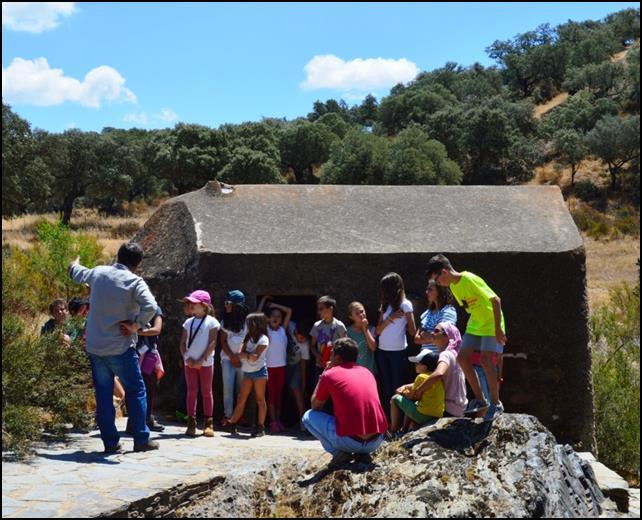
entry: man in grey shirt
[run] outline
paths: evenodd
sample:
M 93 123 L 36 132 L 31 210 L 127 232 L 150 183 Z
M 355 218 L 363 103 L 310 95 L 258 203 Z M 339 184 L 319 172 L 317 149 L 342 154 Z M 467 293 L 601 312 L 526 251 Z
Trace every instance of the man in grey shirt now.
M 143 258 L 143 250 L 138 244 L 131 242 L 119 247 L 117 264 L 89 269 L 81 265 L 78 258 L 69 266 L 69 273 L 74 282 L 88 284 L 91 290 L 86 333 L 86 349 L 91 365 L 95 389 L 97 412 L 97 421 L 106 454 L 118 453 L 122 448 L 115 422 L 115 411 L 112 400 L 114 377 L 118 376 L 125 389 L 128 412 L 134 440 L 134 451 L 146 451 L 158 448 L 158 443 L 149 439 L 150 433 L 146 423 L 146 392 L 135 348 L 137 341 L 136 332 L 150 321 L 157 309 L 157 304 L 145 281 L 135 273 Z

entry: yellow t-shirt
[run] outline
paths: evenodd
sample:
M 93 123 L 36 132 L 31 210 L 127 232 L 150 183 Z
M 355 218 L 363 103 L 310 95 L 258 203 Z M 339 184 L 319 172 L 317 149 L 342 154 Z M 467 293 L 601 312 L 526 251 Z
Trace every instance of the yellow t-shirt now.
M 495 323 L 492 303 L 489 299 L 497 295 L 482 278 L 470 272 L 464 271 L 459 282 L 450 285 L 450 289 L 460 306 L 462 306 L 470 316 L 466 329 L 466 333 L 478 336 L 495 336 Z M 502 330 L 506 331 L 504 317 L 502 310 L 501 322 Z
M 445 389 L 442 381 L 439 381 L 429 389 L 423 393 L 422 397 L 417 403 L 417 411 L 424 415 L 438 418 L 442 417 L 445 409 Z M 423 373 L 417 375 L 413 385 L 413 390 L 416 390 L 430 375 L 430 373 Z

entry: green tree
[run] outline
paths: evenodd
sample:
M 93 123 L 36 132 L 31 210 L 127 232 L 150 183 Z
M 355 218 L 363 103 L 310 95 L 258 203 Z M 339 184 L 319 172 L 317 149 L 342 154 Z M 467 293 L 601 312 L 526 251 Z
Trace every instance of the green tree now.
M 613 97 L 621 95 L 624 91 L 624 66 L 620 63 L 603 62 L 596 64 L 589 64 L 581 68 L 572 69 L 564 83 L 563 88 L 573 94 L 582 89 L 587 89 L 599 98 L 608 96 Z
M 562 129 L 555 133 L 553 140 L 555 151 L 561 163 L 571 167 L 571 185 L 574 185 L 576 172 L 581 162 L 586 156 L 588 152 L 585 142 L 584 136 L 575 130 L 567 129 Z
M 610 177 L 610 186 L 612 190 L 616 190 L 621 169 L 628 163 L 635 160 L 639 161 L 640 153 L 640 116 L 636 115 L 624 119 L 614 116 L 606 116 L 600 120 L 592 131 L 587 134 L 587 144 L 590 151 L 606 163 Z
M 145 154 L 150 171 L 155 171 L 159 176 L 169 180 L 178 192 L 182 193 L 202 187 L 206 181 L 216 179 L 219 172 L 227 162 L 229 158 L 229 151 L 226 136 L 224 132 L 201 125 L 178 123 L 174 129 L 159 132 L 153 137 Z
M 350 127 L 337 113 L 326 113 L 315 121 L 315 124 L 320 124 L 325 126 L 335 135 L 340 139 L 344 138 Z
M 595 95 L 587 91 L 581 91 L 570 97 L 564 103 L 553 110 L 543 118 L 539 126 L 540 134 L 544 137 L 551 139 L 556 132 L 561 129 L 570 129 L 585 133 L 593 129 L 597 122 L 606 115 L 616 115 L 618 112 L 618 105 L 613 100 L 605 98 L 600 99 L 596 99 Z
M 2 103 L 2 214 L 8 216 L 24 213 L 30 209 L 38 209 L 38 203 L 46 199 L 50 180 L 42 162 L 34 162 L 37 158 L 34 147 L 34 140 L 29 122 L 22 118 L 12 111 L 10 106 Z
M 442 85 L 438 84 L 423 86 L 419 84 L 393 89 L 390 96 L 383 99 L 379 108 L 379 115 L 380 131 L 387 135 L 395 135 L 405 128 L 413 123 L 422 125 L 426 123 L 431 115 L 452 105 L 456 105 L 458 101 L 456 97 Z
M 328 160 L 331 146 L 338 139 L 324 124 L 314 124 L 307 121 L 299 121 L 289 126 L 281 133 L 279 145 L 283 169 L 292 168 L 296 179 L 297 183 L 313 183 L 317 182 L 313 172 L 313 167 L 320 166 Z
M 365 127 L 373 127 L 378 118 L 378 113 L 379 105 L 375 96 L 371 94 L 368 94 L 360 105 L 355 107 L 352 111 L 355 122 Z
M 384 178 L 386 184 L 410 185 L 415 184 L 448 185 L 461 183 L 462 173 L 458 165 L 449 159 L 444 145 L 432 139 L 419 127 L 413 126 L 402 131 L 392 142 L 389 149 L 389 162 Z
M 547 99 L 553 96 L 560 87 L 564 79 L 568 60 L 567 48 L 562 45 L 556 45 L 557 39 L 556 31 L 547 24 L 542 24 L 532 31 L 517 35 L 513 39 L 504 41 L 496 41 L 485 51 L 501 66 L 505 83 L 509 88 L 523 97 L 528 97 L 536 93 L 543 99 Z
M 639 45 L 629 51 L 627 55 L 626 66 L 626 72 L 628 88 L 626 96 L 627 102 L 627 108 L 633 112 L 640 113 L 640 49 Z
M 233 149 L 230 162 L 223 168 L 219 176 L 222 181 L 233 184 L 268 184 L 283 183 L 283 179 L 279 170 L 278 164 L 274 159 L 263 152 L 242 146 Z
M 320 182 L 324 184 L 378 185 L 383 184 L 388 157 L 388 144 L 385 138 L 370 133 L 354 130 L 349 131 L 342 141 L 334 145 L 328 161 L 323 167 Z
M 53 208 L 60 212 L 62 221 L 66 226 L 70 221 L 75 202 L 81 197 L 85 196 L 88 188 L 92 183 L 97 181 L 102 170 L 98 157 L 98 152 L 100 144 L 100 135 L 95 132 L 83 132 L 77 129 L 70 129 L 61 134 L 51 134 L 41 131 L 36 133 L 37 151 L 51 176 L 51 196 Z

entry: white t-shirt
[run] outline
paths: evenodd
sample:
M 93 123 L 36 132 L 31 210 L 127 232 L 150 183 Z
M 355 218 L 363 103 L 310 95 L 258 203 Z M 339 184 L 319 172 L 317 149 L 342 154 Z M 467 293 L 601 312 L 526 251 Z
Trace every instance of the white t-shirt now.
M 247 327 L 245 324 L 243 328 L 240 332 L 234 332 L 230 330 L 225 329 L 228 345 L 233 354 L 238 354 L 242 346 L 242 342 L 247 334 Z M 229 357 L 224 350 L 221 350 L 221 360 L 225 359 L 229 361 Z
M 407 349 L 407 339 L 406 335 L 407 321 L 405 314 L 409 312 L 413 312 L 413 305 L 409 300 L 405 299 L 401 302 L 400 309 L 405 313 L 402 318 L 395 319 L 392 323 L 387 325 L 379 337 L 379 349 L 386 351 L 401 351 Z M 384 321 L 394 312 L 390 304 L 383 315 Z
M 260 370 L 266 366 L 266 357 L 267 353 L 270 349 L 269 344 L 269 339 L 266 335 L 262 335 L 255 344 L 251 337 L 248 340 L 245 351 L 250 354 L 256 351 L 258 347 L 264 345 L 268 347 L 262 353 L 256 361 L 250 361 L 246 359 L 242 359 L 242 368 L 243 372 L 252 373 Z
M 220 329 L 220 323 L 214 317 L 208 315 L 201 319 L 193 317 L 188 319 L 184 322 L 183 327 L 186 331 L 187 335 L 187 346 L 189 347 L 185 353 L 184 360 L 191 359 L 195 361 L 201 358 L 206 351 L 209 345 L 209 335 L 211 330 L 216 330 Z M 208 367 L 213 365 L 214 359 L 214 352 L 204 361 L 203 366 Z M 192 340 L 190 345 L 190 339 Z
M 287 336 L 283 327 L 280 327 L 276 330 L 274 330 L 268 325 L 269 347 L 267 357 L 267 364 L 268 368 L 272 368 L 283 367 L 287 365 Z

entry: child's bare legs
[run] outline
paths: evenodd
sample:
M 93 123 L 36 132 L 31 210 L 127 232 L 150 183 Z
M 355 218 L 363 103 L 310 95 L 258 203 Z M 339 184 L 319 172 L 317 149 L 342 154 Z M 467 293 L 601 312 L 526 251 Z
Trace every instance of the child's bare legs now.
M 390 417 L 391 415 L 391 420 L 390 431 L 394 432 L 398 431 L 401 417 L 402 413 L 396 404 L 393 396 L 390 402 L 391 410 Z
M 485 400 L 477 374 L 474 369 L 471 360 L 472 349 L 462 349 L 459 353 L 457 357 L 458 362 L 463 371 L 467 381 L 471 387 L 476 399 L 477 399 L 483 402 Z
M 234 412 L 230 420 L 231 423 L 235 424 L 239 421 L 245 410 L 246 403 L 251 391 L 252 391 L 253 383 L 250 378 L 247 377 L 242 380 L 241 387 L 237 400 L 237 404 L 235 408 Z
M 497 375 L 497 370 L 493 364 L 493 352 L 487 351 L 481 351 L 481 362 L 488 384 L 490 394 L 493 404 L 499 404 L 499 393 Z
M 254 381 L 254 389 L 258 410 L 258 423 L 259 427 L 264 427 L 266 415 L 267 415 L 267 405 L 265 397 L 267 383 L 267 379 L 258 379 Z
M 403 425 L 403 429 L 404 431 L 408 431 L 411 426 L 413 428 L 411 429 L 416 429 L 415 424 L 408 416 L 405 416 Z

